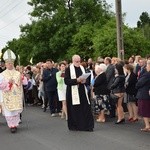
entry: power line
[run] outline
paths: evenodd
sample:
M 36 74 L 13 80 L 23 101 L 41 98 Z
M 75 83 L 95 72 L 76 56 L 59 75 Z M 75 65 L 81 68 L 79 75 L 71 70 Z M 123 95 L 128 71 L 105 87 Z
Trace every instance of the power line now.
M 6 3 L 1 6 L 3 7 L 0 7 L 0 11 L 1 9 L 0 13 L 4 11 L 3 10 L 6 10 L 9 6 L 13 4 L 14 1 L 12 0 L 8 5 L 4 5 L 8 3 L 8 1 L 9 1 L 11 0 L 7 0 L 7 2 Z M 7 7 L 7 8 L 6 9 L 6 7 Z M 3 8 L 4 9 L 2 9 L 2 8 Z
M 19 3 L 18 3 L 13 7 L 10 9 L 5 13 L 1 16 L 0 15 L 0 19 L 7 15 L 8 14 L 19 5 L 24 1 L 21 1 L 23 0 L 19 1 Z
M 8 38 L 8 36 L 2 35 L 0 35 L 0 37 L 7 38 Z
M 9 37 L 3 34 L 0 34 L 0 37 L 8 38 Z
M 0 36 L 0 39 L 5 40 L 7 40 L 7 38 L 3 37 Z
M 8 37 L 5 36 L 1 36 L 0 34 L 0 41 L 9 41 L 7 40 L 11 37 L 6 36 Z
M 6 41 L 4 42 L 8 41 L 8 39 L 4 39 L 0 37 L 0 41 L 3 42 L 1 41 Z
M 14 20 L 10 22 L 10 23 L 6 25 L 1 28 L 0 29 L 1 30 L 7 27 L 19 19 L 23 16 L 27 14 L 26 13 L 29 11 L 26 11 L 26 12 L 19 16 Z M 29 12 L 30 11 L 31 10 L 30 8 Z

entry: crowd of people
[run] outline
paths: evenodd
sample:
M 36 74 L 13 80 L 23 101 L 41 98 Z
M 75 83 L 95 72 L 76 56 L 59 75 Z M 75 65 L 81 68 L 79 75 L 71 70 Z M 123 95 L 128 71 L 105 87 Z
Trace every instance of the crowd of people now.
M 1 67 L 0 80 L 0 88 L 1 92 L 0 103 L 1 110 L 6 119 L 8 126 L 11 130 L 12 134 L 16 132 L 18 126 L 21 121 L 21 113 L 23 109 L 23 100 L 27 106 L 41 106 L 44 113 L 49 110 L 52 117 L 59 116 L 67 121 L 69 130 L 78 131 L 93 131 L 94 127 L 94 122 L 103 123 L 107 122 L 107 117 L 115 118 L 115 124 L 117 125 L 122 124 L 128 121 L 134 123 L 139 122 L 139 118 L 143 118 L 144 127 L 139 130 L 146 132 L 150 132 L 150 57 L 144 58 L 140 56 L 132 56 L 127 60 L 123 61 L 115 57 L 98 58 L 95 62 L 90 57 L 87 62 L 81 59 L 79 55 L 74 55 L 72 58 L 72 62 L 62 61 L 59 63 L 54 63 L 52 59 L 48 59 L 44 62 L 40 62 L 35 65 L 19 66 L 14 67 L 14 62 L 15 58 L 4 58 L 6 66 Z M 128 115 L 124 114 L 128 111 Z

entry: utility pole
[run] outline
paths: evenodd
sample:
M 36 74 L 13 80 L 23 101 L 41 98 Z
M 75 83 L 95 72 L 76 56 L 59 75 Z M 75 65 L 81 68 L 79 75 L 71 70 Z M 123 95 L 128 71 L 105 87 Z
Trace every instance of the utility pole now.
M 121 58 L 119 59 L 124 60 L 124 48 L 123 39 L 122 24 L 122 9 L 121 0 L 115 0 L 116 6 L 116 20 L 117 34 L 117 50 L 118 58 Z

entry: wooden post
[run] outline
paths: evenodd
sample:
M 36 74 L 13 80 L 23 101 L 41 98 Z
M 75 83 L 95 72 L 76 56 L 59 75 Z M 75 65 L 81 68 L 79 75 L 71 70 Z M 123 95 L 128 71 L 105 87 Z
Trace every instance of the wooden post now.
M 123 39 L 122 24 L 122 11 L 121 0 L 115 0 L 116 6 L 116 20 L 117 34 L 117 50 L 118 58 L 121 58 L 119 59 L 124 60 L 124 48 Z

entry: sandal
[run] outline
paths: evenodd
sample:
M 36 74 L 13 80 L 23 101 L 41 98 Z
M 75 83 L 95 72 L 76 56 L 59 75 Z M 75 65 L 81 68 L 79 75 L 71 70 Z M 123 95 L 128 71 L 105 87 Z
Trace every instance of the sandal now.
M 134 119 L 133 118 L 132 122 L 137 122 L 138 120 L 138 118 Z
M 104 123 L 105 121 L 105 119 L 98 119 L 95 121 Z
M 141 131 L 146 132 L 150 132 L 150 128 L 142 128 Z
M 133 121 L 133 118 L 129 118 L 128 121 L 131 122 Z

